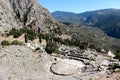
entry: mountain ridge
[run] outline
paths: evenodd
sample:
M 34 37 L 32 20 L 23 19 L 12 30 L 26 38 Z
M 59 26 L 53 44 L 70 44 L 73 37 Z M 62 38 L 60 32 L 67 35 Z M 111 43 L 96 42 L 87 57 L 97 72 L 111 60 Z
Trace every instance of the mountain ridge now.
M 95 13 L 105 12 L 109 13 L 113 10 L 115 12 L 120 12 L 120 9 L 113 8 L 109 8 L 107 9 L 102 9 L 90 11 L 87 11 L 79 13 L 72 12 L 62 11 L 55 11 L 51 13 L 53 17 L 56 16 L 56 15 L 61 13 L 63 15 L 65 13 L 68 15 L 72 15 L 70 14 L 74 15 L 73 14 L 76 16 L 82 16 L 80 17 L 86 18 L 92 14 Z M 61 14 L 60 16 L 62 17 Z
M 120 9 L 100 9 L 102 10 L 90 11 L 89 11 L 81 13 L 73 13 L 76 15 L 72 16 L 72 18 L 73 18 L 77 20 L 78 21 L 73 20 L 75 21 L 71 21 L 74 19 L 71 19 L 71 16 L 72 15 L 66 16 L 69 17 L 69 20 L 64 17 L 65 15 L 64 16 L 60 15 L 58 16 L 60 17 L 54 17 L 54 15 L 51 15 L 55 18 L 57 19 L 55 20 L 66 22 L 80 25 L 81 24 L 85 24 L 90 26 L 99 28 L 104 31 L 107 35 L 117 38 L 120 38 L 120 34 L 119 36 L 120 32 L 119 22 L 120 20 L 119 21 L 120 15 Z M 72 14 L 68 12 L 67 12 L 65 13 Z M 65 12 L 60 12 L 63 13 Z M 64 20 L 59 20 L 62 19 Z M 55 12 L 54 13 L 55 15 Z

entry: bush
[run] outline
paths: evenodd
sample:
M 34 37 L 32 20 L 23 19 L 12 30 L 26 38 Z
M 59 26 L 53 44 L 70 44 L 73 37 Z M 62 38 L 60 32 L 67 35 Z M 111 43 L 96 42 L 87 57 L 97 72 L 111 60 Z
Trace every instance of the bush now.
M 87 49 L 87 43 L 83 42 L 85 43 L 80 43 L 79 48 L 82 49 Z
M 14 38 L 17 38 L 22 35 L 21 34 L 19 31 L 14 34 L 13 35 Z
M 40 37 L 43 39 L 47 38 L 46 37 L 45 34 L 40 33 L 39 36 Z
M 39 34 L 38 38 L 39 36 L 39 42 L 41 43 L 42 42 L 42 38 Z
M 64 41 L 62 39 L 58 37 L 54 37 L 53 39 L 55 42 L 62 43 Z
M 47 43 L 51 38 L 51 35 L 47 34 L 45 34 L 45 37 Z
M 116 57 L 115 58 L 120 60 L 120 51 L 118 51 L 115 53 Z
M 41 39 L 45 39 L 47 41 L 45 42 L 52 41 L 53 37 L 53 35 L 49 34 L 44 34 L 40 33 L 38 37 L 39 37 L 39 40 Z M 42 41 L 40 41 L 38 41 L 40 42 Z
M 3 46 L 16 45 L 22 45 L 22 42 L 20 42 L 16 40 L 15 40 L 10 43 L 9 41 L 5 40 L 1 42 L 2 47 Z
M 22 28 L 19 30 L 22 34 L 25 33 L 25 29 L 23 28 Z
M 31 30 L 27 30 L 27 35 L 28 39 L 32 41 L 36 38 L 36 34 Z
M 73 40 L 73 45 L 78 47 L 78 46 L 82 45 L 81 44 L 79 40 L 75 40 L 74 42 Z
M 10 36 L 8 35 L 13 35 L 14 38 L 17 38 L 22 35 L 25 31 L 24 29 L 16 30 L 18 29 L 12 28 L 12 30 L 10 30 L 9 34 L 6 35 Z
M 58 51 L 58 47 L 55 43 L 51 42 L 48 42 L 45 49 L 47 53 L 52 54 L 50 53 L 57 52 Z
M 22 42 L 20 42 L 16 40 L 15 40 L 10 44 L 13 45 L 22 45 Z
M 64 39 L 66 40 L 62 40 L 61 44 L 63 44 L 69 46 L 71 43 L 72 42 L 68 39 Z
M 4 41 L 1 42 L 2 47 L 3 46 L 7 46 L 10 45 L 9 41 L 4 40 Z
M 25 43 L 29 42 L 28 41 L 28 37 L 26 32 L 24 36 L 25 40 Z

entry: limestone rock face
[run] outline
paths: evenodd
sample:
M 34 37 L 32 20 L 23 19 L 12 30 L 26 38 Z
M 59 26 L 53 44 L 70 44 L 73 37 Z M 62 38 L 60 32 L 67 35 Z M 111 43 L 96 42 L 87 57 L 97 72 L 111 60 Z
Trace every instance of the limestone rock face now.
M 8 30 L 13 27 L 18 27 L 18 25 L 14 17 L 15 16 L 15 12 L 14 14 L 12 7 L 11 9 L 11 5 L 8 0 L 0 0 L 0 32 L 2 32 L 2 33 L 6 30 Z
M 34 22 L 34 27 L 35 25 L 38 29 L 38 26 L 41 30 L 45 31 L 49 30 L 47 29 L 51 27 L 57 27 L 55 26 L 56 22 L 51 16 L 48 10 L 44 8 L 37 3 L 37 0 L 0 0 L 0 32 L 3 33 L 7 30 L 9 30 L 14 27 L 15 28 L 27 27 L 32 23 Z

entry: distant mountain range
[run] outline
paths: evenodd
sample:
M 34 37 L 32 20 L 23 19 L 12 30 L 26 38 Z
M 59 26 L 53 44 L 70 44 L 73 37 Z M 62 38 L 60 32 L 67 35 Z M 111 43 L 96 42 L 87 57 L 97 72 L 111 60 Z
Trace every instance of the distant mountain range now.
M 81 24 L 79 25 L 83 24 L 88 25 L 94 27 L 100 28 L 102 30 L 108 35 L 116 38 L 120 38 L 120 9 L 102 9 L 104 10 L 89 11 L 81 13 L 76 14 L 76 13 L 69 12 L 57 11 L 52 13 L 52 16 L 57 20 L 61 22 L 68 23 L 79 24 L 77 25 Z
M 78 24 L 83 21 L 83 17 L 79 16 L 75 13 L 69 12 L 59 11 L 55 11 L 57 12 L 53 12 L 52 15 L 54 18 L 61 22 L 65 22 L 74 23 Z

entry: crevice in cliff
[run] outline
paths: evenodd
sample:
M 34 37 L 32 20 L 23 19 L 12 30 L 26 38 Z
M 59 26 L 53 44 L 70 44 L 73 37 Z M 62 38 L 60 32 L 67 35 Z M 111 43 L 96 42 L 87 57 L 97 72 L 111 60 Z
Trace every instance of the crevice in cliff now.
M 33 6 L 32 4 L 27 10 L 25 14 L 24 12 L 23 19 L 23 24 L 25 25 L 28 19 L 28 14 L 30 13 Z

